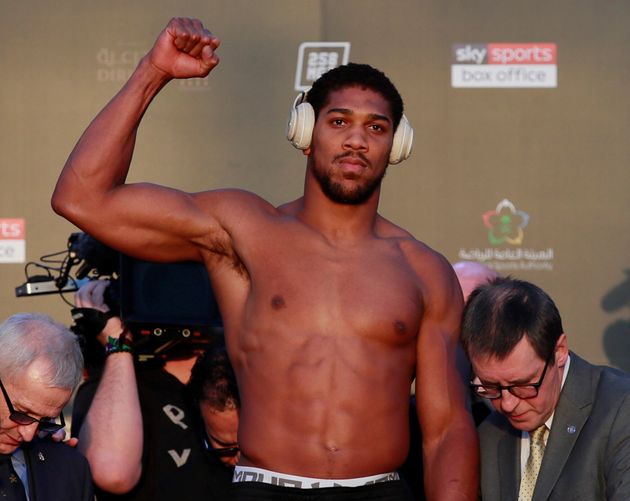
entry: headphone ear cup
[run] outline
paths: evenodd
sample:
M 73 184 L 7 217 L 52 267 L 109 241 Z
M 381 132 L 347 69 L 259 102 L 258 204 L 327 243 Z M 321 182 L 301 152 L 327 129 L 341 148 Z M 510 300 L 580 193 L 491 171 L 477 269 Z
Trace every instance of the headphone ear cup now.
M 403 115 L 394 136 L 389 159 L 389 164 L 397 164 L 405 160 L 410 156 L 412 148 L 414 131 L 405 115 Z
M 291 109 L 287 126 L 286 134 L 287 138 L 295 148 L 302 150 L 307 149 L 311 143 L 313 129 L 315 121 L 315 115 L 311 103 L 304 102 Z

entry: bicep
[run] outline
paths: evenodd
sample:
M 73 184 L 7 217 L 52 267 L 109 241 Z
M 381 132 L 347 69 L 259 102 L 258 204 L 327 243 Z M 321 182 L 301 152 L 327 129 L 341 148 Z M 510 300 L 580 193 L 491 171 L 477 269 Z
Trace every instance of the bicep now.
M 465 411 L 465 394 L 463 382 L 466 362 L 460 351 L 459 336 L 463 300 L 458 283 L 448 264 L 439 263 L 431 276 L 431 285 L 426 288 L 424 300 L 425 307 L 422 321 L 418 336 L 417 348 L 416 391 L 418 398 L 418 412 L 423 431 L 428 437 L 441 435 L 448 426 L 461 412 Z
M 199 249 L 195 244 L 202 235 L 218 232 L 220 227 L 210 211 L 204 209 L 204 205 L 197 196 L 169 188 L 144 183 L 119 186 L 104 197 L 102 215 L 89 221 L 97 233 L 92 236 L 124 253 L 146 260 L 200 260 Z
M 75 222 L 82 229 L 104 244 L 129 255 L 142 259 L 160 261 L 201 260 L 203 249 L 213 252 L 215 246 L 223 250 L 230 245 L 230 235 L 226 229 L 234 215 L 244 210 L 247 205 L 246 196 L 232 191 L 212 191 L 194 194 L 152 184 L 144 183 L 122 185 L 108 192 L 91 209 L 78 215 Z

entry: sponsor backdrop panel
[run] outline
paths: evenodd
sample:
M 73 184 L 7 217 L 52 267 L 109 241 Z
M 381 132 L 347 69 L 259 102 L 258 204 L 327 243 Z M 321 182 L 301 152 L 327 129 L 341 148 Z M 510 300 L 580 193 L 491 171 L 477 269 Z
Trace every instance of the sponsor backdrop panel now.
M 416 137 L 413 156 L 386 175 L 381 206 L 382 213 L 446 255 L 449 260 L 473 259 L 544 286 L 559 303 L 572 347 L 595 361 L 630 368 L 630 242 L 628 200 L 630 145 L 626 138 L 630 125 L 627 85 L 630 69 L 626 52 L 630 44 L 630 3 L 591 0 L 543 2 L 476 2 L 344 0 L 266 0 L 155 1 L 94 3 L 75 0 L 47 6 L 28 0 L 18 3 L 0 2 L 1 57 L 6 69 L 0 93 L 0 137 L 3 196 L 0 202 L 0 317 L 21 310 L 43 310 L 69 323 L 69 307 L 53 294 L 16 298 L 13 289 L 24 282 L 24 261 L 39 261 L 42 255 L 64 250 L 73 227 L 51 212 L 48 201 L 60 168 L 86 124 L 122 84 L 170 16 L 197 16 L 222 38 L 221 64 L 207 79 L 173 83 L 154 103 L 140 132 L 131 180 L 150 180 L 192 191 L 218 186 L 239 186 L 256 192 L 278 204 L 301 194 L 304 158 L 283 139 L 287 112 L 299 86 L 308 86 L 310 78 L 344 60 L 368 62 L 386 71 L 401 90 Z

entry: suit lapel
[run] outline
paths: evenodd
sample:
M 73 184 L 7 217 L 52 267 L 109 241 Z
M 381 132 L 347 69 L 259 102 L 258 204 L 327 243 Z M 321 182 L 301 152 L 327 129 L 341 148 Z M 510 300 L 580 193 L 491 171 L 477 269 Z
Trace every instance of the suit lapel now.
M 520 442 L 517 433 L 507 433 L 501 439 L 498 446 L 498 465 L 499 463 L 498 481 L 500 488 L 500 499 L 503 501 L 517 501 L 520 473 L 519 469 L 520 447 Z
M 571 353 L 569 372 L 555 410 L 552 426 L 547 443 L 533 498 L 534 501 L 548 499 L 561 473 L 572 450 L 590 413 L 596 385 L 592 382 L 593 374 L 590 365 L 575 354 Z
M 35 478 L 36 478 L 36 473 L 33 464 L 31 443 L 24 443 L 22 449 L 24 454 L 24 458 L 27 470 L 28 483 L 29 489 L 29 501 L 37 501 L 37 490 Z
M 29 497 L 30 501 L 37 501 L 39 492 L 42 492 L 46 500 L 51 500 L 58 499 L 59 492 L 55 489 L 59 486 L 59 478 L 60 470 L 64 468 L 64 464 L 55 464 L 55 461 L 50 458 L 46 444 L 42 441 L 36 440 L 25 445 L 25 459 L 27 467 L 29 479 Z M 61 492 L 62 497 L 64 492 Z

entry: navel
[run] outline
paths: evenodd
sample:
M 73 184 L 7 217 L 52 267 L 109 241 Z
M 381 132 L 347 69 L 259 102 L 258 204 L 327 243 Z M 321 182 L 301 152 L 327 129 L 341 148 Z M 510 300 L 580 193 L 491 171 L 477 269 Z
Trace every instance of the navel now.
M 280 295 L 274 295 L 271 300 L 271 305 L 274 310 L 279 310 L 286 307 L 285 301 L 283 297 Z

